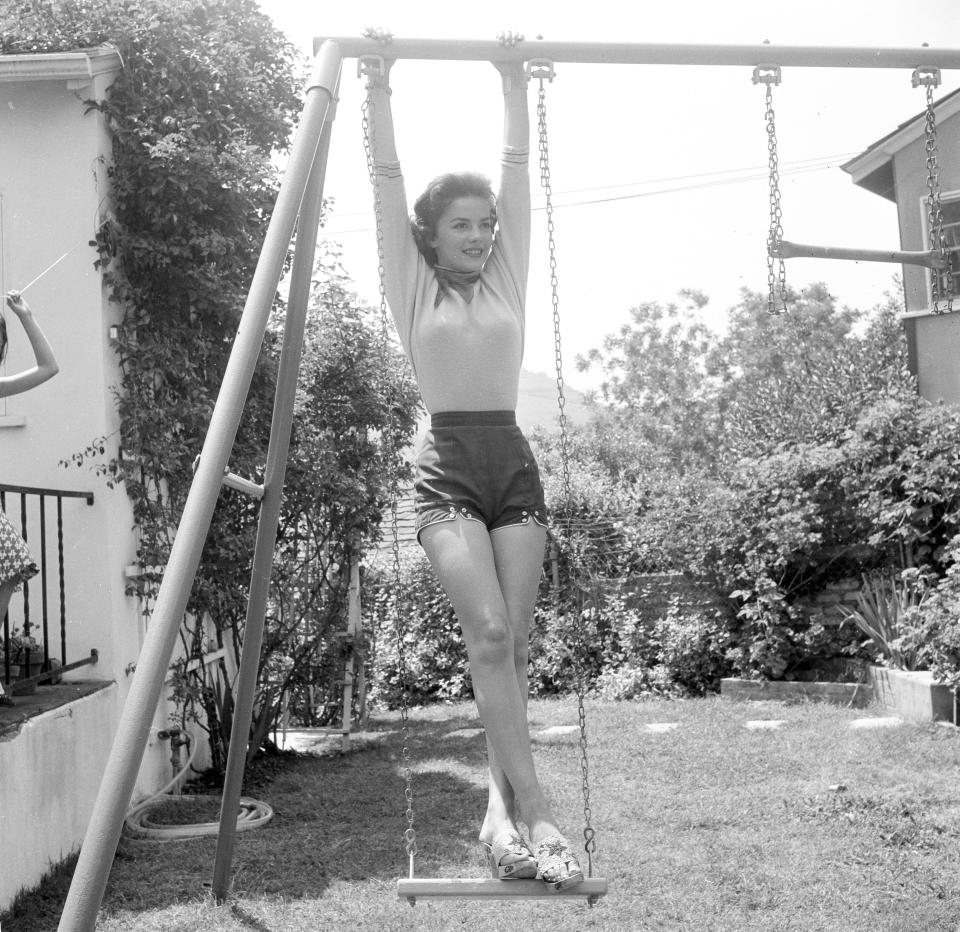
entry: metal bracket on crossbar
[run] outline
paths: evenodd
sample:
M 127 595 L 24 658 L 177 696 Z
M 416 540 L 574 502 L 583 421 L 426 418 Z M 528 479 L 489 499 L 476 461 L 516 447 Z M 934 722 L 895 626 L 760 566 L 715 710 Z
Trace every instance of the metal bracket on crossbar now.
M 548 59 L 531 59 L 526 64 L 525 68 L 528 78 L 534 78 L 551 82 L 555 76 L 554 63 Z
M 368 55 L 358 58 L 357 63 L 357 77 L 369 76 L 375 80 L 378 77 L 383 77 L 387 74 L 386 63 L 384 57 L 379 55 Z
M 916 67 L 912 73 L 911 83 L 913 88 L 921 86 L 939 87 L 941 82 L 941 72 L 939 68 L 935 67 Z
M 781 66 L 773 64 L 761 64 L 754 67 L 752 77 L 752 83 L 756 85 L 761 83 L 771 85 L 779 85 L 781 81 Z
M 264 494 L 264 486 L 239 476 L 231 472 L 225 467 L 221 484 L 259 500 L 263 498 Z M 200 460 L 199 454 L 195 459 L 193 465 L 193 471 L 196 472 L 199 466 Z

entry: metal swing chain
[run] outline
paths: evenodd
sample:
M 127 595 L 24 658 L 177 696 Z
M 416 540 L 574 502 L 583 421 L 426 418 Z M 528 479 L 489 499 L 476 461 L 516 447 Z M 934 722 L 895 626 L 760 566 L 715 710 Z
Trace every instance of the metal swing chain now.
M 933 99 L 933 90 L 939 83 L 939 72 L 935 71 L 924 76 L 914 73 L 914 87 L 923 82 L 926 86 L 925 143 L 928 193 L 926 200 L 929 235 L 929 248 L 938 252 L 940 257 L 945 263 L 946 291 L 946 309 L 940 307 L 940 302 L 944 297 L 943 281 L 939 270 L 931 269 L 931 289 L 934 314 L 951 313 L 953 309 L 953 293 L 951 268 L 943 231 L 943 223 L 936 120 Z
M 547 128 L 545 79 L 553 79 L 552 64 L 547 71 L 544 66 L 529 62 L 530 74 L 539 78 L 539 89 L 537 106 L 540 180 L 545 197 L 554 334 L 556 377 L 558 398 L 562 476 L 565 501 L 570 502 L 572 498 L 569 461 L 569 443 L 563 377 L 557 270 Z M 586 646 L 581 615 L 575 627 L 576 641 L 574 655 L 580 737 L 579 742 L 584 818 L 583 839 L 588 861 L 588 876 L 592 876 L 593 855 L 596 849 L 596 833 L 592 826 L 592 812 L 590 798 L 588 744 L 585 704 L 585 662 Z
M 391 519 L 393 569 L 395 592 L 393 602 L 393 625 L 395 634 L 400 680 L 401 744 L 401 762 L 404 778 L 405 818 L 408 825 L 403 834 L 409 864 L 409 877 L 413 878 L 417 847 L 413 798 L 413 776 L 411 756 L 408 702 L 409 677 L 404 640 L 404 629 L 400 607 L 400 596 L 402 585 L 398 524 L 398 480 L 395 471 L 391 481 L 390 509 Z M 375 111 L 372 80 L 368 80 L 366 96 L 362 106 L 362 125 L 364 149 L 369 177 L 374 195 L 374 204 L 378 266 L 379 302 L 381 325 L 381 344 L 385 371 L 387 371 L 387 349 L 389 345 L 389 326 L 385 282 L 385 262 L 381 191 L 377 177 L 374 150 L 373 118 Z M 387 456 L 392 465 L 396 452 L 391 431 L 387 430 L 384 434 Z M 365 63 L 361 60 L 357 69 L 362 69 Z
M 753 72 L 753 83 L 765 83 L 765 117 L 767 134 L 769 189 L 769 229 L 766 243 L 767 253 L 768 313 L 775 315 L 786 312 L 786 277 L 785 260 L 780 253 L 783 236 L 781 198 L 779 180 L 778 155 L 775 119 L 772 98 L 772 85 L 780 82 L 780 66 L 758 66 Z

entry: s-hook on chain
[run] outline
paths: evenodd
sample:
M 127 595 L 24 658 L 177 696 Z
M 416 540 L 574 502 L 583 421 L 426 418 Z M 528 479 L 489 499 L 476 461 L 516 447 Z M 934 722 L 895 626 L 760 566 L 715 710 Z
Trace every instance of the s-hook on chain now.
M 929 238 L 929 249 L 937 251 L 944 266 L 942 271 L 935 268 L 931 270 L 931 293 L 934 314 L 949 313 L 953 311 L 953 275 L 946 240 L 944 236 L 936 121 L 933 98 L 933 90 L 940 85 L 940 70 L 936 68 L 916 68 L 912 75 L 912 84 L 914 88 L 924 84 L 926 93 L 925 124 L 924 128 L 927 175 L 927 196 L 925 200 Z M 940 301 L 946 298 L 946 308 L 941 308 Z
M 393 466 L 396 456 L 393 433 L 388 423 L 383 433 L 385 449 L 391 470 L 390 502 L 394 596 L 392 603 L 393 620 L 400 676 L 401 760 L 404 777 L 405 816 L 407 827 L 404 832 L 405 847 L 408 857 L 409 877 L 413 879 L 417 846 L 413 800 L 413 781 L 408 704 L 409 677 L 404 640 L 405 634 L 401 609 L 402 575 L 401 571 L 398 523 L 398 478 Z M 366 96 L 362 106 L 362 125 L 364 149 L 368 172 L 374 196 L 374 203 L 380 303 L 382 372 L 389 371 L 389 327 L 385 280 L 385 263 L 382 200 L 375 159 L 375 104 L 373 90 L 377 79 L 385 80 L 385 64 L 382 58 L 358 60 L 358 76 L 367 75 Z M 394 408 L 393 399 L 387 397 L 386 406 L 389 413 Z
M 754 84 L 765 83 L 765 115 L 768 153 L 769 225 L 767 240 L 767 255 L 768 313 L 778 314 L 786 311 L 786 277 L 785 262 L 780 250 L 783 237 L 782 216 L 775 117 L 772 100 L 772 85 L 779 85 L 781 78 L 780 65 L 759 65 L 754 68 L 752 80 Z
M 569 458 L 569 442 L 563 374 L 556 252 L 548 142 L 545 81 L 553 81 L 554 71 L 552 62 L 534 59 L 527 63 L 527 74 L 540 80 L 537 106 L 540 180 L 545 197 L 554 339 L 557 392 L 558 397 L 562 478 L 565 501 L 569 504 L 572 500 Z M 576 644 L 573 652 L 576 672 L 578 709 L 580 737 L 579 742 L 584 818 L 583 839 L 588 861 L 588 876 L 592 876 L 593 855 L 596 849 L 596 834 L 592 824 L 592 813 L 590 796 L 588 742 L 585 703 L 586 676 L 585 669 L 586 646 L 583 620 L 581 616 L 574 626 Z

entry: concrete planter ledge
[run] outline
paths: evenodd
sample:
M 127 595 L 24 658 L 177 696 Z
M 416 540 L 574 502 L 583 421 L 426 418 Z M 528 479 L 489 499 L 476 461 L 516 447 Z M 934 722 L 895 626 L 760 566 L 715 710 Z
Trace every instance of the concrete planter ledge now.
M 803 681 L 767 681 L 725 678 L 721 682 L 721 696 L 725 699 L 794 702 L 815 700 L 855 708 L 864 708 L 870 705 L 874 698 L 874 690 L 870 683 Z
M 955 724 L 955 700 L 952 687 L 934 682 L 933 674 L 927 671 L 906 671 L 871 665 L 867 670 L 876 701 L 887 709 L 894 710 L 906 720 L 919 723 L 943 721 Z
M 780 681 L 763 681 L 728 678 L 721 679 L 721 698 L 737 700 L 759 700 L 792 702 L 816 700 L 853 708 L 863 708 L 874 702 L 909 722 L 918 723 L 944 722 L 956 725 L 954 693 L 950 687 L 935 682 L 932 673 L 925 671 L 905 671 L 872 665 L 865 668 L 864 682 Z

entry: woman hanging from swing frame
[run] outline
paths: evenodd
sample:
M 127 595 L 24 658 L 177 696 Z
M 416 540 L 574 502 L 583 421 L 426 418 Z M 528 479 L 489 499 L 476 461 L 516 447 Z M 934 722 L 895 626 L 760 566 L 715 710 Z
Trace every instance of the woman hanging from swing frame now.
M 488 801 L 479 834 L 494 876 L 502 880 L 538 878 L 558 892 L 578 885 L 584 876 L 576 856 L 562 832 L 536 773 L 527 723 L 529 633 L 542 570 L 546 537 L 546 506 L 536 461 L 515 419 L 523 347 L 525 302 L 530 240 L 529 126 L 527 80 L 522 62 L 494 62 L 502 78 L 505 120 L 500 192 L 495 197 L 489 180 L 471 173 L 444 174 L 432 181 L 415 203 L 411 221 L 396 149 L 390 104 L 389 74 L 393 61 L 385 55 L 382 71 L 370 74 L 374 157 L 381 211 L 385 296 L 432 423 L 417 458 L 417 536 L 454 608 L 466 643 L 475 700 L 485 729 L 488 758 Z M 388 53 L 390 34 L 383 30 L 369 30 Z M 523 38 L 507 32 L 499 37 L 503 47 L 513 47 Z

